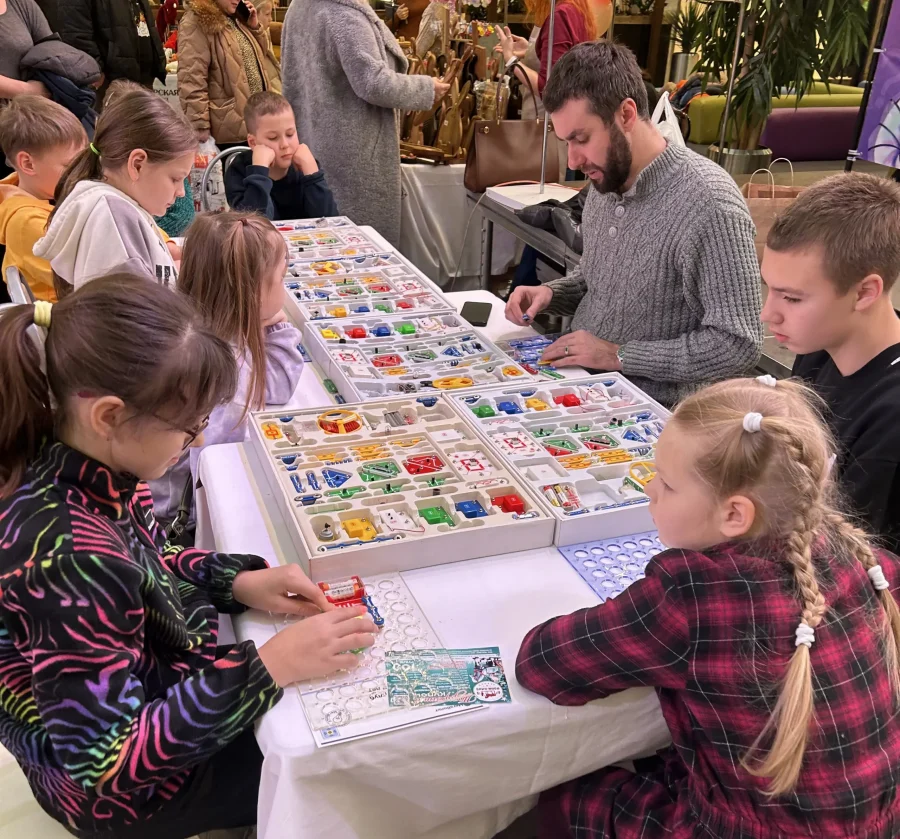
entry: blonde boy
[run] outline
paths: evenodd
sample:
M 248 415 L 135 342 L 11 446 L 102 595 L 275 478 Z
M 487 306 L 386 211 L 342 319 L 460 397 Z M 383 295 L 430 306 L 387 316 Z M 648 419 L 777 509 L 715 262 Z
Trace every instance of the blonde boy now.
M 71 112 L 48 99 L 37 96 L 18 96 L 0 114 L 0 147 L 15 173 L 0 182 L 0 244 L 6 247 L 2 268 L 4 283 L 8 266 L 16 266 L 38 299 L 56 301 L 52 271 L 48 262 L 33 255 L 33 244 L 43 236 L 58 181 L 70 162 L 86 145 L 87 137 L 83 126 Z

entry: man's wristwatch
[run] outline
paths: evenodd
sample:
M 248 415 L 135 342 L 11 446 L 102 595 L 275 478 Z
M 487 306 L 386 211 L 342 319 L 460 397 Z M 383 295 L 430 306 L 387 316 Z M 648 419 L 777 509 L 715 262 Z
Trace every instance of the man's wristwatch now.
M 616 356 L 619 362 L 621 368 L 624 369 L 624 345 L 620 345 L 616 352 Z

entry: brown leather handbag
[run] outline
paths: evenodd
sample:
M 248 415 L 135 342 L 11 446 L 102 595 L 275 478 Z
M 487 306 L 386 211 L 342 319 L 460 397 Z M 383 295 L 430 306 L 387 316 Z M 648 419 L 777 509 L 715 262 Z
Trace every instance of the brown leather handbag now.
M 490 187 L 505 183 L 528 181 L 538 182 L 541 177 L 541 154 L 543 142 L 544 119 L 518 120 L 503 120 L 495 119 L 475 121 L 473 140 L 468 148 L 464 181 L 465 188 L 472 192 L 482 192 Z M 558 178 L 559 166 L 558 145 L 556 137 L 551 126 L 548 133 L 546 156 L 546 177 L 548 182 L 555 182 Z M 523 73 L 529 89 L 538 114 L 537 99 L 530 79 Z M 500 86 L 498 81 L 498 103 Z

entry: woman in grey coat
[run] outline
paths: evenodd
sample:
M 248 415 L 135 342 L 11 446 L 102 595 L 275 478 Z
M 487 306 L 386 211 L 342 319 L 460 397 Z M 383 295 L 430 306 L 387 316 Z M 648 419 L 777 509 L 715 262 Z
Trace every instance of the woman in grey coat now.
M 399 126 L 397 110 L 428 110 L 448 87 L 430 76 L 406 76 L 407 61 L 396 40 L 365 0 L 293 0 L 285 17 L 281 46 L 281 56 L 284 93 L 294 109 L 300 140 L 308 145 L 325 172 L 341 213 L 350 217 L 355 223 L 374 226 L 391 244 L 399 244 L 401 203 L 399 148 Z

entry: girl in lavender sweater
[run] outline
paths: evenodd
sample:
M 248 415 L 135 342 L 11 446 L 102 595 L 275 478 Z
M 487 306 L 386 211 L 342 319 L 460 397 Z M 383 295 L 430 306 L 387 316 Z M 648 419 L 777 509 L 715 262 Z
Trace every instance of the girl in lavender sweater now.
M 248 417 L 249 411 L 286 404 L 290 399 L 301 375 L 303 361 L 298 346 L 301 339 L 299 331 L 288 322 L 282 310 L 287 253 L 286 243 L 268 220 L 252 214 L 229 212 L 221 214 L 198 216 L 188 231 L 177 289 L 193 299 L 205 314 L 214 333 L 232 346 L 238 363 L 239 379 L 235 400 L 212 411 L 204 436 L 204 445 L 245 441 Z M 186 458 L 159 480 L 151 484 L 156 515 L 165 524 L 175 519 L 190 472 L 195 474 L 200 450 L 191 450 L 190 464 Z

